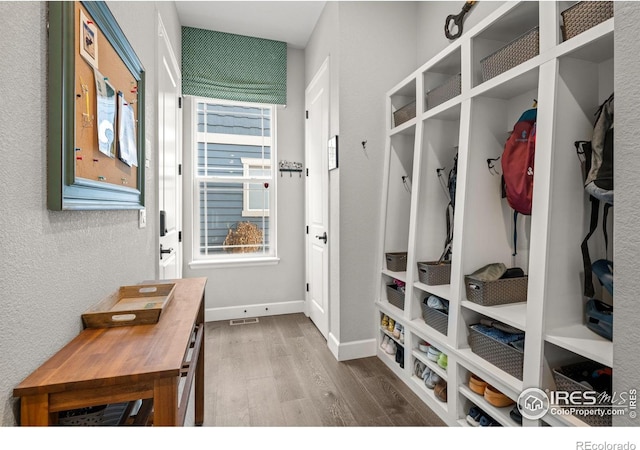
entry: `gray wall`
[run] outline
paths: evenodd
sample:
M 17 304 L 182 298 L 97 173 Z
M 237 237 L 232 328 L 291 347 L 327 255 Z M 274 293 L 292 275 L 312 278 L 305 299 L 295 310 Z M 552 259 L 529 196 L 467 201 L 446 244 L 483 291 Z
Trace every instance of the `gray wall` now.
M 616 267 L 616 282 L 614 324 L 614 391 L 621 392 L 631 389 L 640 390 L 640 353 L 637 348 L 640 341 L 640 303 L 637 296 L 640 291 L 640 279 L 638 275 L 638 255 L 640 255 L 640 211 L 638 207 L 640 160 L 638 156 L 638 144 L 640 140 L 640 129 L 638 125 L 638 110 L 640 103 L 640 90 L 637 79 L 640 69 L 640 56 L 637 43 L 638 27 L 640 20 L 640 2 L 615 2 L 615 24 L 614 65 L 616 102 L 615 163 L 616 200 L 614 222 L 614 255 Z M 614 425 L 640 425 L 640 418 L 632 419 L 627 415 L 621 417 L 613 417 Z
M 47 6 L 45 2 L 0 2 L 0 99 L 0 139 L 4 161 L 0 168 L 0 178 L 3 186 L 0 192 L 0 218 L 2 266 L 0 314 L 2 325 L 0 329 L 0 425 L 15 425 L 13 388 L 81 330 L 81 313 L 123 284 L 135 283 L 156 277 L 156 222 L 150 219 L 145 229 L 138 229 L 138 211 L 51 212 L 46 209 L 46 182 L 47 90 L 46 86 L 47 44 L 46 28 Z M 109 2 L 110 7 L 145 68 L 147 73 L 146 136 L 155 143 L 155 33 L 157 10 L 161 11 L 173 48 L 180 49 L 177 15 L 173 2 Z M 156 181 L 156 156 L 152 155 L 152 168 L 146 171 L 146 204 L 149 219 L 157 216 Z
M 385 130 L 384 115 L 386 92 L 416 68 L 416 2 L 342 2 L 328 2 L 306 49 L 306 86 L 310 82 L 326 57 L 330 55 L 331 87 L 330 135 L 339 134 L 340 152 L 339 168 L 330 173 L 329 187 L 330 285 L 330 332 L 341 344 L 370 339 L 373 335 L 373 301 L 377 284 L 374 276 L 376 263 L 380 213 L 381 177 L 384 155 Z M 367 140 L 366 151 L 362 147 L 361 142 Z
M 284 304 L 288 302 L 300 302 L 304 300 L 304 232 L 304 177 L 286 175 L 281 177 L 277 174 L 277 240 L 279 263 L 275 265 L 217 268 L 189 268 L 188 261 L 184 262 L 183 277 L 199 277 L 203 276 L 208 278 L 205 306 L 207 320 L 214 320 L 229 313 L 224 310 L 241 311 L 247 306 L 247 316 L 268 315 L 267 311 L 249 308 L 253 305 L 271 304 L 269 311 L 278 311 L 277 304 Z M 287 51 L 287 107 L 277 109 L 277 160 L 304 162 L 304 51 L 290 48 Z

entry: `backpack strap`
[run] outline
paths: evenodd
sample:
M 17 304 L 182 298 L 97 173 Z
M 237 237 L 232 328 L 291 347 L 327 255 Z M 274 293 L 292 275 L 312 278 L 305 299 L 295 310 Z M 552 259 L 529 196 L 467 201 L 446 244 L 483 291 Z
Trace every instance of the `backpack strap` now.
M 603 213 L 603 224 L 602 222 L 605 245 L 605 259 L 609 258 L 608 257 L 608 235 L 607 228 L 608 214 L 609 210 L 612 206 L 611 204 L 607 203 L 604 204 Z
M 514 259 L 517 254 L 517 225 L 518 211 L 514 210 L 513 221 L 514 219 L 514 224 L 513 245 L 513 251 L 512 255 Z M 515 262 L 514 260 L 514 264 L 515 266 Z
M 451 254 L 451 249 L 453 237 L 453 217 L 454 211 L 453 206 L 450 202 L 447 206 L 446 217 L 447 235 L 444 246 L 444 249 L 437 263 L 450 260 Z
M 589 232 L 582 242 L 581 247 L 583 259 L 584 273 L 584 296 L 591 298 L 594 296 L 594 289 L 592 279 L 592 265 L 589 253 L 588 245 L 588 241 L 597 227 L 599 212 L 599 205 L 600 201 L 596 198 L 590 195 L 591 207 L 591 215 Z M 605 240 L 608 241 L 608 236 Z

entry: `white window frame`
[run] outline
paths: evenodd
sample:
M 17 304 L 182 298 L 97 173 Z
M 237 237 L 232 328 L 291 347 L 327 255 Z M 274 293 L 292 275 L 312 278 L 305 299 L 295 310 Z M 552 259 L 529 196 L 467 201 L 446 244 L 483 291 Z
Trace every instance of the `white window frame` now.
M 271 159 L 251 158 L 241 158 L 241 162 L 243 166 L 243 173 L 245 178 L 249 178 L 258 181 L 263 180 L 263 177 L 252 177 L 248 174 L 250 169 L 272 169 Z M 250 183 L 244 183 L 243 196 L 243 204 L 242 217 L 249 217 L 270 217 L 270 210 L 267 208 L 266 210 L 260 209 L 252 209 L 250 203 L 249 197 L 250 189 L 250 184 L 255 184 L 255 181 Z
M 190 268 L 228 267 L 254 265 L 275 264 L 279 262 L 277 254 L 277 203 L 277 187 L 275 170 L 277 158 L 277 117 L 276 105 L 240 102 L 185 96 L 184 101 L 185 111 L 184 144 L 183 148 L 188 150 L 185 154 L 185 203 L 185 213 L 186 225 L 190 232 L 185 235 L 188 263 Z M 244 188 L 242 217 L 262 217 L 262 211 L 249 211 L 249 215 L 245 215 L 245 210 L 248 205 L 247 190 L 248 184 L 260 181 L 269 182 L 269 209 L 265 216 L 269 218 L 269 250 L 262 253 L 225 253 L 214 255 L 204 255 L 200 253 L 200 227 L 199 184 L 203 181 L 208 181 L 225 183 L 232 182 L 240 182 Z M 198 132 L 198 106 L 199 102 L 229 105 L 242 105 L 271 109 L 270 137 L 267 144 L 262 136 L 242 136 L 223 134 Z M 263 167 L 264 160 L 260 158 L 240 158 L 243 165 L 243 175 L 234 176 L 198 175 L 198 142 L 266 146 L 270 147 L 270 158 L 264 166 L 271 168 L 271 177 L 247 177 L 249 165 Z M 245 165 L 243 160 L 247 160 L 249 164 Z

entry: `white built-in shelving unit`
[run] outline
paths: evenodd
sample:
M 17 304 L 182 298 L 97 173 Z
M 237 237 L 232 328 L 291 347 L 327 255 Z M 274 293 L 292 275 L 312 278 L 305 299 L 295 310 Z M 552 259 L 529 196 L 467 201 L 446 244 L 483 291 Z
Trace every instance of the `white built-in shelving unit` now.
M 590 205 L 584 191 L 574 140 L 590 140 L 596 108 L 613 93 L 614 18 L 607 20 L 570 39 L 563 42 L 561 12 L 577 2 L 506 2 L 388 92 L 387 99 L 387 134 L 380 241 L 379 295 L 376 300 L 377 322 L 385 314 L 404 326 L 404 369 L 379 347 L 378 356 L 450 426 L 466 426 L 465 417 L 471 405 L 479 406 L 503 426 L 520 426 L 509 417 L 510 408 L 495 408 L 467 387 L 469 375 L 474 373 L 514 400 L 527 387 L 556 388 L 551 369 L 577 361 L 591 360 L 612 368 L 613 344 L 585 327 L 581 243 L 588 230 Z M 513 257 L 513 212 L 500 194 L 501 168 L 497 162 L 498 174 L 489 172 L 486 159 L 500 157 L 509 133 L 521 113 L 531 107 L 536 99 L 538 108 L 533 204 L 532 215 L 519 217 L 517 255 Z M 468 343 L 468 326 L 483 318 L 491 318 L 523 330 L 526 336 L 522 380 L 512 376 L 472 352 Z M 496 306 L 484 306 L 468 301 L 464 287 L 464 276 L 491 262 L 522 268 L 528 276 L 527 302 Z M 429 286 L 419 281 L 417 262 L 438 261 L 446 236 L 445 210 L 448 202 L 437 179 L 436 168 L 450 169 L 458 153 L 458 170 L 450 285 Z M 480 60 L 532 28 L 539 27 L 539 55 L 485 82 L 481 80 Z M 422 318 L 421 303 L 430 293 L 449 300 L 448 326 L 446 335 L 428 326 Z M 448 401 L 442 403 L 413 373 L 413 363 L 418 358 L 448 381 Z M 461 94 L 427 110 L 425 93 L 457 74 L 461 74 Z M 417 347 L 425 340 L 448 355 L 447 371 L 430 362 Z M 403 310 L 388 302 L 385 287 L 396 279 L 407 283 Z M 538 421 L 524 420 L 523 426 L 585 426 L 577 417 L 552 417 Z M 385 253 L 408 251 L 407 270 L 398 274 L 386 268 Z M 393 112 L 415 100 L 417 117 L 394 127 Z M 592 255 L 603 255 L 604 245 L 595 234 L 591 244 Z M 385 334 L 378 324 L 380 342 Z

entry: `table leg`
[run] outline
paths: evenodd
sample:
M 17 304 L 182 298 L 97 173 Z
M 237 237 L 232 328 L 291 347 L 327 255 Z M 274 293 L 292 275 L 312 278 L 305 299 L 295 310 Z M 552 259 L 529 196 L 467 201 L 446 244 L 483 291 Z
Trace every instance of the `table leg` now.
M 46 426 L 56 423 L 55 417 L 58 415 L 54 413 L 49 413 L 49 398 L 48 394 L 39 394 L 37 395 L 30 395 L 21 397 L 21 408 L 20 412 L 21 426 Z
M 158 378 L 154 383 L 154 403 L 153 426 L 173 426 L 180 425 L 178 422 L 178 385 L 179 377 Z
M 195 426 L 202 426 L 204 422 L 204 380 L 205 356 L 204 358 L 205 350 L 205 340 L 203 335 L 198 354 L 198 360 L 195 377 Z

